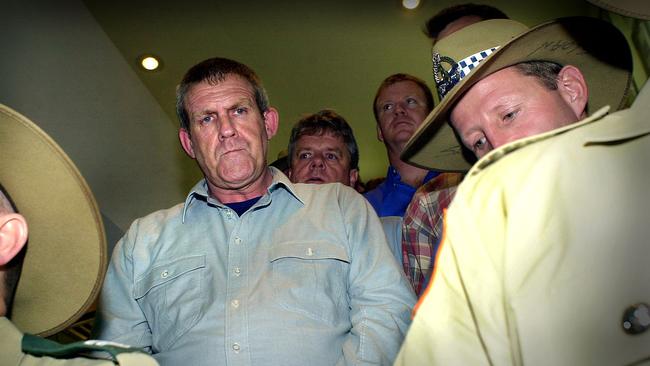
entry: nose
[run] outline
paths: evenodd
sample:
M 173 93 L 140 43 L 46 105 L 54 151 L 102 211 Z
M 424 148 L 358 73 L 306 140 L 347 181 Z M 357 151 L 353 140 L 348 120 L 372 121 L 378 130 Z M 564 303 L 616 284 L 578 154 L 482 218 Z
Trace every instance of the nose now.
M 219 136 L 220 140 L 223 140 L 227 138 L 235 136 L 237 132 L 235 127 L 230 118 L 222 118 L 219 124 Z
M 319 155 L 314 155 L 310 162 L 310 167 L 312 170 L 315 169 L 320 169 L 324 168 L 324 163 L 322 157 Z
M 399 102 L 395 104 L 394 112 L 396 115 L 400 115 L 406 114 L 406 106 L 404 102 Z

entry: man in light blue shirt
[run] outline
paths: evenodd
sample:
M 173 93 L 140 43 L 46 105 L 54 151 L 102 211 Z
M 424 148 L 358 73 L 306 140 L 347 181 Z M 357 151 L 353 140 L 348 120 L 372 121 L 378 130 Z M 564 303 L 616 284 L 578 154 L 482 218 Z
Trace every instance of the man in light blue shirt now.
M 115 248 L 101 297 L 96 332 L 99 338 L 119 341 L 146 348 L 163 365 L 300 365 L 391 364 L 398 350 L 409 322 L 415 296 L 389 249 L 378 218 L 363 198 L 351 188 L 340 184 L 319 185 L 293 184 L 279 171 L 266 165 L 267 143 L 278 129 L 278 112 L 268 105 L 268 98 L 256 74 L 246 66 L 228 59 L 214 58 L 199 63 L 188 71 L 178 88 L 177 109 L 181 123 L 179 135 L 184 151 L 197 162 L 205 177 L 191 190 L 184 203 L 137 220 Z

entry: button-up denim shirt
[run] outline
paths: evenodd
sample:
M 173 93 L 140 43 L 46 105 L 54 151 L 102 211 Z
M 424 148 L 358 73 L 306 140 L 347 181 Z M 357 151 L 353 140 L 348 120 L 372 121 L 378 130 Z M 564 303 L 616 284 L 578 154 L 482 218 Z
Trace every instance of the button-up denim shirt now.
M 241 217 L 209 195 L 205 181 L 199 182 L 192 190 L 184 203 L 137 220 L 115 247 L 101 295 L 96 337 L 146 348 L 163 365 L 295 365 L 392 364 L 410 321 L 410 313 L 416 297 L 387 245 L 381 225 L 371 206 L 355 191 L 339 183 L 323 185 L 293 184 L 279 171 L 272 169 L 274 178 L 265 195 Z

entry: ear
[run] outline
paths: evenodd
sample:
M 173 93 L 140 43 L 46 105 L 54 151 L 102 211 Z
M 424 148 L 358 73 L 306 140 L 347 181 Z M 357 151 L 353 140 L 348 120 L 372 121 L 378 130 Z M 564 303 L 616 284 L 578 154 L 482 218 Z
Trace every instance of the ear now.
M 187 154 L 189 156 L 193 159 L 195 159 L 195 154 L 193 150 L 193 145 L 191 139 L 190 133 L 184 128 L 180 128 L 179 131 L 179 139 L 184 150 Z
M 378 140 L 383 143 L 384 141 L 383 135 L 380 127 L 379 123 L 376 124 L 377 136 Z
M 586 110 L 588 99 L 588 88 L 584 77 L 581 71 L 577 68 L 571 65 L 567 65 L 562 68 L 558 74 L 557 81 L 558 90 L 565 101 L 573 111 L 578 119 L 586 118 Z
M 349 173 L 350 186 L 356 189 L 356 184 L 358 180 L 359 174 L 358 169 L 351 169 Z
M 0 266 L 4 265 L 16 256 L 24 246 L 27 241 L 28 235 L 28 228 L 25 218 L 19 214 L 12 213 L 0 216 Z
M 267 134 L 267 138 L 270 139 L 276 134 L 279 126 L 279 114 L 277 110 L 273 107 L 269 107 L 263 114 L 265 128 Z
M 290 168 L 288 168 L 286 172 L 287 172 L 287 177 L 293 182 L 291 179 L 292 177 L 292 169 Z

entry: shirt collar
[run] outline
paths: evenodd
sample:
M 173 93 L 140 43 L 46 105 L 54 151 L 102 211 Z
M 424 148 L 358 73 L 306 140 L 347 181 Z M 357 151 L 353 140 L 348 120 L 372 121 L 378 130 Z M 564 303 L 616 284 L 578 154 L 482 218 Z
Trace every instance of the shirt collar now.
M 407 184 L 402 182 L 401 176 L 397 170 L 390 164 L 388 168 L 386 182 L 389 184 Z M 428 171 L 422 183 L 423 184 L 429 181 L 439 175 L 439 172 L 435 171 Z
M 391 165 L 389 165 L 386 177 L 386 181 L 389 183 L 397 183 L 401 182 L 401 177 L 398 171 Z
M 273 178 L 272 182 L 267 189 L 267 193 L 255 205 L 268 205 L 271 201 L 271 195 L 277 191 L 286 191 L 295 199 L 304 205 L 304 201 L 300 197 L 296 190 L 294 185 L 290 181 L 281 171 L 274 167 L 269 167 Z M 186 197 L 184 204 L 182 218 L 182 222 L 185 222 L 186 213 L 188 209 L 197 199 L 197 198 L 210 204 L 223 208 L 227 207 L 217 199 L 209 195 L 208 187 L 206 179 L 204 178 L 197 183 L 190 191 Z

